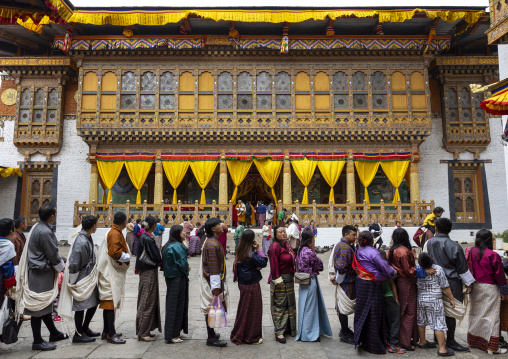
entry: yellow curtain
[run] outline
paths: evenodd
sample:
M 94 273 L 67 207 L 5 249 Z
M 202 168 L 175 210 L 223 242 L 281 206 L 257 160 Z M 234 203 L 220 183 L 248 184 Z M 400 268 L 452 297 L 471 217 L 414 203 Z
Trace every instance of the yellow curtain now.
M 292 161 L 291 163 L 296 174 L 299 179 L 305 187 L 303 197 L 301 204 L 308 204 L 308 190 L 307 186 L 308 186 L 313 176 L 315 169 L 317 165 L 317 161 L 309 160 L 305 158 L 302 160 L 296 161 Z
M 273 188 L 275 185 L 280 173 L 282 167 L 283 161 L 272 161 L 271 159 L 267 159 L 259 160 L 255 159 L 254 162 L 263 179 L 266 183 L 271 189 L 272 195 L 274 199 L 275 203 L 277 203 L 277 198 L 275 192 Z
M 397 203 L 400 199 L 399 188 L 407 172 L 408 167 L 410 162 L 408 161 L 388 161 L 386 162 L 381 162 L 381 166 L 384 172 L 388 179 L 395 188 L 395 195 L 392 203 Z
M 187 172 L 190 162 L 184 161 L 163 161 L 162 164 L 167 178 L 171 185 L 174 189 L 172 204 L 177 204 L 177 189 Z
M 231 200 L 232 204 L 236 204 L 237 195 L 238 191 L 238 186 L 243 182 L 251 167 L 252 161 L 227 160 L 226 163 L 233 182 L 235 186 Z
M 347 161 L 318 161 L 318 167 L 323 177 L 327 183 L 330 187 L 329 201 L 335 204 L 334 197 L 334 187 L 338 180 L 346 162 Z
M 107 203 L 109 203 L 112 199 L 112 195 L 111 190 L 113 186 L 118 178 L 125 162 L 123 161 L 103 161 L 97 160 L 97 165 L 100 176 L 105 186 L 108 190 Z
M 126 161 L 126 167 L 130 178 L 134 186 L 138 190 L 136 200 L 136 204 L 141 204 L 141 196 L 140 191 L 145 182 L 148 175 L 152 166 L 152 162 L 146 161 Z
M 200 204 L 206 204 L 205 189 L 211 179 L 212 178 L 218 163 L 218 161 L 190 161 L 190 166 L 196 179 L 198 183 L 202 189 Z
M 407 170 L 405 175 L 406 183 L 409 189 L 410 189 L 410 167 L 408 167 L 408 170 Z
M 365 189 L 364 190 L 364 198 L 368 204 L 370 201 L 367 188 L 373 180 L 375 176 L 380 164 L 379 162 L 361 161 L 355 161 L 355 166 L 360 180 Z

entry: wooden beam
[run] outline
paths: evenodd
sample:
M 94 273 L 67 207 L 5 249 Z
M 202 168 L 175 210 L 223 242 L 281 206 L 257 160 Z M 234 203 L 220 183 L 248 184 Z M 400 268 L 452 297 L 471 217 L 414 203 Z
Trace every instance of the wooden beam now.
M 29 40 L 27 40 L 17 35 L 12 34 L 3 30 L 0 30 L 0 38 L 2 38 L 12 42 L 17 45 L 27 48 L 35 49 L 39 49 L 39 45 Z

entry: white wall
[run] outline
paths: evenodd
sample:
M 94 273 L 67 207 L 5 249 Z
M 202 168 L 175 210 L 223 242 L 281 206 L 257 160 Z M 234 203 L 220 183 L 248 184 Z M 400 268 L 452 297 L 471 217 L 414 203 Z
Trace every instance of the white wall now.
M 508 78 L 508 45 L 498 45 L 498 49 L 499 71 L 499 79 L 502 80 Z M 508 146 L 505 146 L 504 150 L 505 154 L 505 168 L 508 168 Z M 492 138 L 493 142 L 500 142 L 501 140 L 500 136 L 503 134 L 500 132 Z M 503 128 L 504 130 L 508 117 L 508 116 L 503 116 Z M 508 183 L 508 170 L 506 173 L 507 181 Z
M 12 120 L 4 121 L 4 140 L 0 144 L 0 165 L 5 167 L 18 168 L 18 161 L 23 161 L 23 157 L 17 150 L 13 143 L 14 129 L 15 122 Z M 0 218 L 13 218 L 14 212 L 18 176 L 11 176 L 6 178 L 0 178 L 0 197 L 2 200 L 0 207 Z
M 73 221 L 74 203 L 76 199 L 81 203 L 84 201 L 88 202 L 89 198 L 90 172 L 91 167 L 87 160 L 87 156 L 89 152 L 89 147 L 77 133 L 76 124 L 76 120 L 65 120 L 63 128 L 63 144 L 61 150 L 57 155 L 53 156 L 53 161 L 59 161 L 58 172 L 57 201 L 57 236 L 59 240 L 65 240 L 75 231 L 72 227 Z

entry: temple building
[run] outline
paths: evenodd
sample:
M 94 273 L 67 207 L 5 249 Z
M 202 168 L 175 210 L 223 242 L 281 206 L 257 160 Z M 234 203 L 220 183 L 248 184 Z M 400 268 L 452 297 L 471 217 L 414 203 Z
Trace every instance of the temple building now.
M 150 213 L 167 219 L 167 224 L 179 223 L 186 212 L 195 223 L 216 215 L 231 224 L 235 200 L 275 202 L 280 209 L 295 210 L 305 226 L 312 219 L 321 227 L 338 227 L 348 223 L 366 226 L 376 219 L 387 228 L 399 221 L 406 227 L 417 227 L 434 206 L 442 206 L 454 223 L 457 239 L 468 240 L 475 229 L 488 228 L 496 232 L 505 230 L 507 191 L 504 149 L 499 140 L 504 127 L 500 116 L 486 114 L 481 104 L 491 94 L 477 89 L 499 82 L 498 46 L 488 43 L 490 20 L 482 7 L 339 9 L 307 8 L 76 8 L 67 0 L 23 0 L 0 6 L 0 69 L 3 73 L 0 91 L 0 167 L 1 217 L 26 216 L 31 224 L 36 223 L 39 205 L 53 200 L 58 206 L 57 233 L 65 237 L 86 213 L 97 214 L 101 228 L 110 226 L 113 212 L 124 209 L 137 218 Z

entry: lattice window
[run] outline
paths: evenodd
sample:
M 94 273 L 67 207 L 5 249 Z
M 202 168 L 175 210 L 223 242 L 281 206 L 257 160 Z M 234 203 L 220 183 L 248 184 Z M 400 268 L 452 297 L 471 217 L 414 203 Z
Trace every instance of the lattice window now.
M 126 72 L 122 75 L 121 82 L 121 92 L 120 105 L 120 109 L 125 110 L 134 110 L 136 107 L 136 75 L 132 72 Z
M 59 122 L 58 115 L 58 109 L 60 105 L 58 90 L 54 88 L 34 88 L 33 104 L 32 101 L 32 94 L 30 89 L 26 88 L 21 91 L 20 101 L 19 120 L 19 124 L 27 124 L 31 123 L 39 125 L 46 123 L 50 125 L 55 124 Z M 39 131 L 41 127 L 33 127 L 34 130 Z
M 353 101 L 353 106 L 354 110 L 368 110 L 368 97 L 367 78 L 366 74 L 362 72 L 355 72 L 352 77 Z
M 455 216 L 457 222 L 472 223 L 480 222 L 478 179 L 478 173 L 477 169 L 453 169 L 453 182 L 454 200 Z
M 163 73 L 160 77 L 160 91 L 159 108 L 162 110 L 175 110 L 175 77 L 173 73 L 168 71 Z
M 270 74 L 267 72 L 261 72 L 257 75 L 256 86 L 256 100 L 257 110 L 270 110 L 272 107 L 272 94 L 271 96 L 272 88 L 272 82 Z
M 145 110 L 155 110 L 155 105 L 156 77 L 153 72 L 146 72 L 141 75 L 140 88 L 141 93 L 140 96 L 140 109 Z
M 237 110 L 250 110 L 253 108 L 252 97 L 252 93 L 253 85 L 252 78 L 250 74 L 246 72 L 241 72 L 237 78 L 238 85 L 237 92 Z
M 485 124 L 486 121 L 485 116 L 485 112 L 481 107 L 481 103 L 484 99 L 484 94 L 482 93 L 474 93 L 476 94 L 472 94 L 473 98 L 474 111 L 473 116 L 474 114 L 474 122 L 475 120 L 477 126 L 481 126 Z
M 49 93 L 48 94 L 47 117 L 47 122 L 50 123 L 54 123 L 58 122 L 58 102 L 59 102 L 57 89 L 50 89 Z
M 279 72 L 276 76 L 275 86 L 276 88 L 276 110 L 291 110 L 291 79 L 289 74 L 285 72 Z
M 219 91 L 218 100 L 218 104 L 217 108 L 220 110 L 233 110 L 233 78 L 231 74 L 227 72 L 222 72 L 218 77 L 218 93 Z
M 386 75 L 379 71 L 377 71 L 372 74 L 371 78 L 372 86 L 372 93 L 373 109 L 374 111 L 379 110 L 388 111 L 387 94 L 387 86 Z
M 447 110 L 447 124 L 451 127 L 459 127 L 461 124 L 464 128 L 473 127 L 473 124 L 480 127 L 485 127 L 486 125 L 485 113 L 481 107 L 480 104 L 483 99 L 483 94 L 481 93 L 475 94 L 471 93 L 469 88 L 465 86 L 454 86 L 452 87 L 448 87 L 446 91 L 445 103 Z
M 22 123 L 27 123 L 31 122 L 30 111 L 30 109 L 32 105 L 32 95 L 30 89 L 27 88 L 21 91 L 20 102 L 20 107 L 19 122 Z
M 26 218 L 29 225 L 35 224 L 38 220 L 38 214 L 39 208 L 44 204 L 51 203 L 52 191 L 52 182 L 53 176 L 52 171 L 41 171 L 33 172 L 29 171 L 27 178 L 27 187 L 24 188 L 25 194 L 24 211 L 23 215 Z
M 335 111 L 349 111 L 349 86 L 348 75 L 343 72 L 338 72 L 334 74 L 333 79 L 334 104 Z

